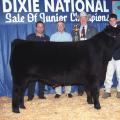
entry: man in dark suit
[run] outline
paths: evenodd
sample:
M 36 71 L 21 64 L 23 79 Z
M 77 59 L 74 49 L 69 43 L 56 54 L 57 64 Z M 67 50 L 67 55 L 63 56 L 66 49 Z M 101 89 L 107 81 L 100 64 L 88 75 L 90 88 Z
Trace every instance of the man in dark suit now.
M 29 35 L 28 35 L 26 39 L 28 40 L 37 41 L 49 41 L 50 40 L 49 35 L 48 37 L 45 33 L 44 35 L 44 31 L 45 27 L 44 29 L 44 23 L 42 21 L 38 21 L 36 24 L 36 32 Z M 28 101 L 32 100 L 34 96 L 35 88 L 35 84 L 37 83 L 33 82 L 30 82 L 28 86 Z M 42 83 L 38 82 L 39 90 L 38 95 L 40 99 L 45 99 L 44 94 L 45 85 Z
M 75 38 L 75 34 L 74 33 L 76 32 L 73 31 L 72 33 L 73 41 L 81 41 L 86 40 L 92 37 L 93 36 L 98 32 L 96 28 L 92 26 L 91 27 L 88 23 L 89 16 L 90 17 L 86 12 L 82 11 L 80 14 L 79 18 L 80 22 L 80 26 L 77 36 L 78 36 L 76 40 Z M 78 88 L 78 95 L 82 96 L 84 92 L 84 87 L 81 85 L 79 85 Z

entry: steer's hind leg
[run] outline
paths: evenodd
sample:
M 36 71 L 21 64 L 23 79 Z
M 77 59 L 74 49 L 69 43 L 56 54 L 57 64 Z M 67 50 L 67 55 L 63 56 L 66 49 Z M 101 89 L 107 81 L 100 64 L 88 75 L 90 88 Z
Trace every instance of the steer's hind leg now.
M 94 104 L 94 108 L 99 109 L 101 108 L 99 100 L 99 89 L 98 85 L 94 84 L 92 87 L 91 91 L 92 93 Z
M 20 87 L 14 84 L 13 87 L 12 100 L 12 111 L 16 113 L 20 113 L 19 108 L 20 94 Z
M 19 104 L 20 108 L 25 109 L 24 100 L 24 95 L 25 89 L 21 89 L 20 94 L 20 106 Z
M 19 103 L 20 108 L 25 109 L 26 108 L 24 104 L 24 94 L 26 89 L 28 85 L 28 82 L 31 80 L 27 78 L 24 78 L 22 84 L 20 92 L 20 105 Z

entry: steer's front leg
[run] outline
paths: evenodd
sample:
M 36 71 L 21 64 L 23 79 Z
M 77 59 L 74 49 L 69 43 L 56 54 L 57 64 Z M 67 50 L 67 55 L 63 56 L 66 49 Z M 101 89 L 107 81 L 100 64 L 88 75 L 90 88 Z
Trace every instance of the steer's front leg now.
M 92 95 L 94 104 L 94 108 L 98 109 L 102 109 L 101 108 L 99 100 L 99 87 L 97 85 L 93 85 L 92 90 Z

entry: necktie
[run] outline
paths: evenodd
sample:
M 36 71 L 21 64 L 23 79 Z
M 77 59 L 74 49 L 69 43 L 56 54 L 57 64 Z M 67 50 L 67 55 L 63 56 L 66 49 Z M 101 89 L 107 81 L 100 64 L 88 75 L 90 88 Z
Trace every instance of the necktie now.
M 81 38 L 85 38 L 85 28 L 83 26 L 81 33 Z

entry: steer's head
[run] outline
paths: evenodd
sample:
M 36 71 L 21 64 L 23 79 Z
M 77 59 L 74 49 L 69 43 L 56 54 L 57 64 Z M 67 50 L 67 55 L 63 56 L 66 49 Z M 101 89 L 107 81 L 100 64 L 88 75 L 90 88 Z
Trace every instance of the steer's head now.
M 115 27 L 117 28 L 110 26 L 107 27 L 102 31 L 98 37 L 100 38 L 101 36 L 100 42 L 103 44 L 101 45 L 104 50 L 104 58 L 107 62 L 108 61 L 112 58 L 112 56 L 117 49 L 120 48 L 120 27 Z M 102 43 L 101 41 L 102 38 Z
M 104 32 L 108 37 L 109 35 L 110 40 L 112 40 L 113 43 L 112 44 L 113 47 L 114 45 L 115 49 L 120 48 L 120 27 L 115 27 L 117 28 L 110 26 L 109 26 L 105 28 Z M 109 41 L 109 42 L 110 42 L 111 41 Z
M 104 31 L 105 33 L 106 34 L 110 37 L 112 37 L 116 39 L 118 39 L 119 38 L 120 40 L 120 27 L 115 27 L 109 26 L 107 27 L 106 27 Z

